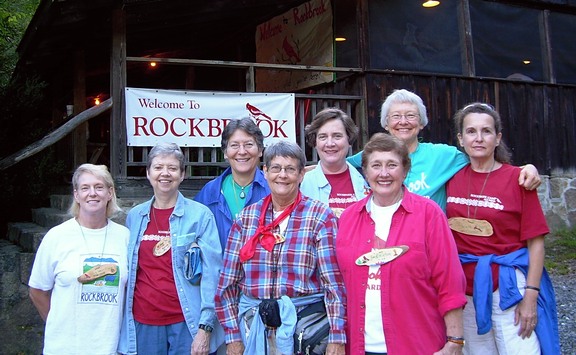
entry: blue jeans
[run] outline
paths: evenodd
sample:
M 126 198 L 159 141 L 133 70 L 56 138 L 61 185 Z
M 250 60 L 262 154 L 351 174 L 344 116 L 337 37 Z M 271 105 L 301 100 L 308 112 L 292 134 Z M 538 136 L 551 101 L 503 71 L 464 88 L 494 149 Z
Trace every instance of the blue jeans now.
M 148 325 L 135 322 L 136 328 L 137 349 L 139 355 L 172 355 L 191 354 L 192 337 L 185 322 L 178 323 L 162 326 Z

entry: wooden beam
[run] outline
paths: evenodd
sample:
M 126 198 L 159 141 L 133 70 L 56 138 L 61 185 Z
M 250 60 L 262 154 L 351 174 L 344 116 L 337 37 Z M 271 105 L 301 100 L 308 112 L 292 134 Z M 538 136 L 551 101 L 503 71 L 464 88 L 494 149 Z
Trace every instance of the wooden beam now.
M 242 68 L 247 69 L 252 68 L 276 70 L 285 70 L 289 71 L 294 70 L 312 71 L 331 72 L 342 72 L 361 73 L 364 71 L 360 68 L 338 67 L 321 66 L 301 65 L 279 64 L 264 63 L 244 62 L 231 61 L 213 60 L 188 59 L 176 58 L 165 58 L 143 57 L 126 57 L 126 61 L 131 62 L 154 62 L 167 64 L 182 65 L 210 66 L 217 67 Z

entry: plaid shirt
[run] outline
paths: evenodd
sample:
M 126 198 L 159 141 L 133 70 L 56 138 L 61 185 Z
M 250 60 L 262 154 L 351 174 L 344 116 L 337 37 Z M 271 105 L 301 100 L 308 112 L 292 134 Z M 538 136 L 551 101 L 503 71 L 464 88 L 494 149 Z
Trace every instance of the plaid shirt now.
M 244 209 L 232 227 L 224 254 L 224 264 L 216 295 L 216 310 L 218 318 L 226 332 L 226 342 L 242 341 L 239 328 L 238 305 L 241 293 L 256 299 L 278 298 L 284 295 L 292 298 L 324 292 L 326 307 L 330 325 L 329 343 L 345 343 L 345 295 L 342 276 L 338 267 L 335 250 L 335 239 L 337 231 L 337 219 L 328 207 L 320 202 L 302 196 L 302 200 L 289 217 L 287 228 L 284 234 L 286 238 L 285 242 L 276 245 L 271 253 L 258 244 L 253 258 L 244 263 L 240 263 L 239 252 L 246 242 L 256 232 L 263 200 Z M 272 222 L 273 212 L 272 203 L 266 211 L 266 225 Z M 278 270 L 274 276 L 273 268 Z

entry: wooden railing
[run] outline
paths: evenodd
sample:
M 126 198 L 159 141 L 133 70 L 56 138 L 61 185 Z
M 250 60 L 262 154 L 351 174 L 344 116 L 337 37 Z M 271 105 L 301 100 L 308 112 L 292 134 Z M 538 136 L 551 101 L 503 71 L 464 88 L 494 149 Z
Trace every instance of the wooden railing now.
M 112 107 L 113 103 L 112 98 L 111 98 L 101 103 L 86 110 L 77 115 L 55 130 L 51 132 L 38 141 L 35 142 L 13 154 L 0 160 L 0 170 L 3 170 L 19 162 L 44 150 L 73 132 L 78 126 L 94 117 L 95 117 L 108 110 Z

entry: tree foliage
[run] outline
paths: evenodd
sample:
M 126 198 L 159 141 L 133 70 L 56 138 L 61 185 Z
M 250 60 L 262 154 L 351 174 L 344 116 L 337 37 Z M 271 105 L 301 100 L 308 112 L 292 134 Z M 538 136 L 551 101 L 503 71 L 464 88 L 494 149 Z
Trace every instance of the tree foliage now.
M 18 44 L 38 5 L 41 0 L 0 0 L 0 87 L 4 87 L 8 84 L 17 61 L 17 56 L 16 51 Z
M 41 0 L 0 0 L 0 128 L 0 159 L 39 139 L 45 134 L 50 123 L 46 118 L 46 97 L 45 92 L 46 84 L 39 80 L 31 73 L 14 74 L 18 58 L 16 49 Z M 10 206 L 0 217 L 0 237 L 5 235 L 6 222 L 17 221 L 29 217 L 30 209 L 44 205 L 49 196 L 47 192 L 50 185 L 58 184 L 57 175 L 64 169 L 53 157 L 52 148 L 42 153 L 29 158 L 5 170 L 0 172 L 0 185 L 4 186 L 2 195 L 5 205 Z

